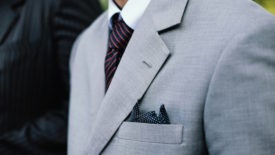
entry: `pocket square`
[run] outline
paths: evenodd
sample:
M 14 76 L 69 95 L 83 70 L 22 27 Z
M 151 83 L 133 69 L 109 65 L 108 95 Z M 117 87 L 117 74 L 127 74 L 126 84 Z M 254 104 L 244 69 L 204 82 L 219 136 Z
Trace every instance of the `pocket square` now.
M 134 107 L 129 118 L 129 121 L 132 122 L 146 123 L 153 124 L 170 124 L 170 121 L 164 105 L 161 105 L 159 112 L 159 115 L 157 115 L 155 111 L 151 111 L 143 114 L 141 114 L 140 109 L 140 105 L 138 102 Z

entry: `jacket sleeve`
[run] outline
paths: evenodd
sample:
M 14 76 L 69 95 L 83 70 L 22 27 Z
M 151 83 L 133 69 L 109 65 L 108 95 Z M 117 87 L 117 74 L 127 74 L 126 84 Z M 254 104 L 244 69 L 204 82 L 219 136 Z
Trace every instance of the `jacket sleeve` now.
M 262 23 L 248 33 L 238 34 L 231 42 L 223 52 L 218 63 L 210 84 L 205 106 L 204 119 L 205 134 L 208 150 L 210 155 L 230 155 L 234 154 L 249 155 L 253 154 L 270 155 L 275 154 L 275 66 L 275 23 L 269 21 L 265 23 Z
M 99 4 L 96 0 L 63 0 L 58 5 L 55 16 L 52 20 L 53 38 L 54 48 L 57 54 L 59 74 L 64 94 L 62 93 L 64 97 L 62 104 L 62 109 L 50 111 L 43 116 L 27 123 L 20 130 L 12 131 L 0 136 L 0 154 L 7 155 L 12 155 L 16 154 L 21 155 L 53 155 L 66 154 L 67 132 L 68 106 L 69 80 L 68 71 L 70 52 L 72 45 L 79 33 L 87 27 L 101 12 L 101 8 Z

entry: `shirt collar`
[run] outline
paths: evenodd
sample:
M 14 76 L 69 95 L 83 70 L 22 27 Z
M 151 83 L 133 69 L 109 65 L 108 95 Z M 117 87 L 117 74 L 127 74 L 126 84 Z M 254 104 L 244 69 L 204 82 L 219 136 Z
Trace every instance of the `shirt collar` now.
M 128 1 L 125 5 L 122 10 L 117 6 L 113 0 L 109 0 L 108 15 L 108 19 L 110 24 L 111 22 L 110 21 L 113 15 L 117 13 L 120 13 L 120 19 L 121 17 L 124 21 L 130 28 L 135 29 L 136 26 L 138 22 L 144 13 L 151 0 L 128 0 Z M 112 27 L 111 23 L 110 25 L 110 29 Z

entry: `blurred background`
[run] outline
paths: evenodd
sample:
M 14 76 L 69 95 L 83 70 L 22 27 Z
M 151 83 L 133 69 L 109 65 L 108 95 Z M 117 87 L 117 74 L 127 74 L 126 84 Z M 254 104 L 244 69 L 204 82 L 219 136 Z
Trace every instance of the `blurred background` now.
M 274 14 L 275 14 L 275 0 L 255 0 L 255 1 L 264 7 L 269 11 Z
M 270 12 L 273 14 L 275 14 L 275 0 L 255 0 L 255 1 L 265 8 Z M 100 0 L 101 4 L 104 9 L 107 9 L 108 3 L 107 5 L 108 1 L 109 0 Z

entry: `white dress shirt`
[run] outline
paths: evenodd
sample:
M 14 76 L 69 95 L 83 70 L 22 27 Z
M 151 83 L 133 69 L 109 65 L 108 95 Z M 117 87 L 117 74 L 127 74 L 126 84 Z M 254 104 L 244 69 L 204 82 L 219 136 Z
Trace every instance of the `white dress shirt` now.
M 134 30 L 135 29 L 137 24 L 144 13 L 151 0 L 128 0 L 128 1 L 120 11 L 120 8 L 112 1 L 114 0 L 109 0 L 108 14 L 109 24 L 111 29 L 112 27 L 111 22 L 110 22 L 113 15 L 117 13 L 120 13 L 120 18 L 122 18 L 127 25 Z

